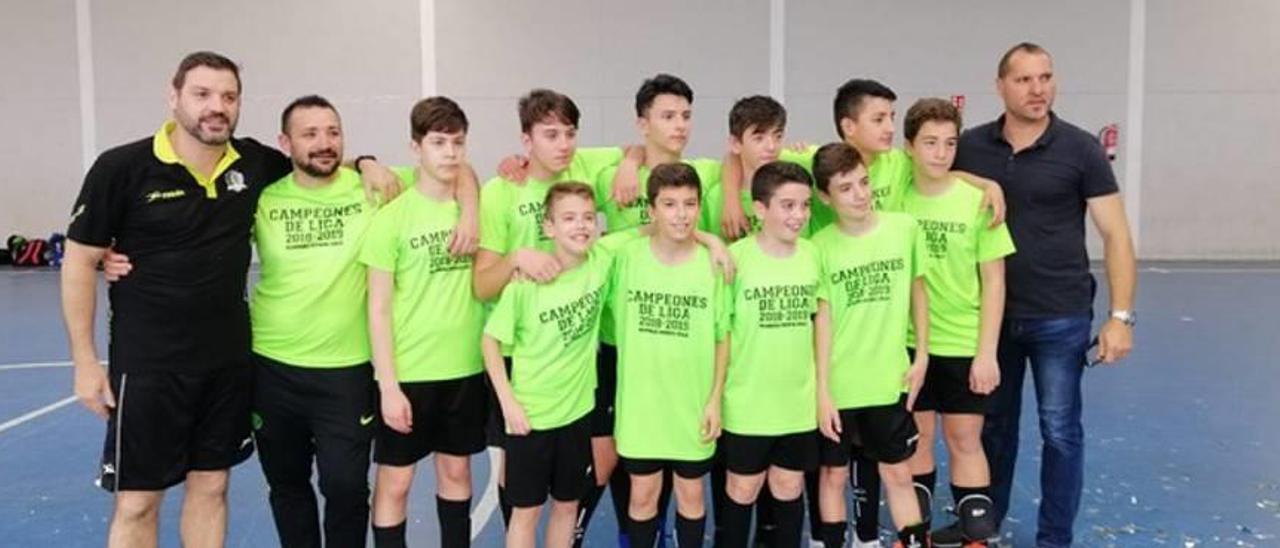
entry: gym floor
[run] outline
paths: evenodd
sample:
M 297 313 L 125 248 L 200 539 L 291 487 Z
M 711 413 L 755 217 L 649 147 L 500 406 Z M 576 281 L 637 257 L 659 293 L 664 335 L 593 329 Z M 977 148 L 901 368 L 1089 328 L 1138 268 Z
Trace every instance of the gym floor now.
M 1086 478 L 1076 537 L 1079 546 L 1280 546 L 1280 376 L 1273 358 L 1280 354 L 1280 322 L 1270 315 L 1280 308 L 1280 263 L 1227 264 L 1195 262 L 1141 264 L 1137 350 L 1122 366 L 1089 369 L 1085 379 Z M 71 399 L 72 373 L 60 314 L 57 271 L 46 269 L 0 269 L 0 511 L 0 546 L 102 546 L 111 509 L 111 498 L 93 484 L 105 426 Z M 267 503 L 267 489 L 255 458 L 232 472 L 228 546 L 263 547 L 278 544 Z M 1005 526 L 1003 546 L 1033 546 L 1038 500 L 1039 437 L 1029 380 L 1013 509 Z M 488 458 L 482 455 L 473 460 L 473 533 L 475 546 L 501 546 L 502 530 Z M 410 507 L 409 530 L 411 545 L 433 546 L 437 538 L 431 467 L 422 465 Z M 587 545 L 616 546 L 614 514 L 606 495 L 596 513 Z M 161 546 L 177 546 L 179 488 L 168 496 L 161 520 Z M 105 298 L 99 303 L 99 349 L 105 353 Z M 940 489 L 935 511 L 951 503 L 947 489 Z M 939 485 L 945 485 L 945 463 L 941 465 Z

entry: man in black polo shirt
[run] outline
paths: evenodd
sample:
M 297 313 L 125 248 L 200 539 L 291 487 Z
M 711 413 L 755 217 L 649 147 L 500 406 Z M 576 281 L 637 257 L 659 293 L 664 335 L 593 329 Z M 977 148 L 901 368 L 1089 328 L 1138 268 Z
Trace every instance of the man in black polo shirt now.
M 1083 444 L 1081 378 L 1086 363 L 1095 286 L 1085 246 L 1085 212 L 1089 212 L 1103 240 L 1111 312 L 1099 335 L 1099 358 L 1108 364 L 1124 358 L 1132 348 L 1133 304 L 1136 280 L 1134 251 L 1117 182 L 1094 136 L 1058 118 L 1052 110 L 1056 87 L 1050 53 L 1035 44 L 1021 43 L 1008 50 L 999 63 L 996 85 L 1007 110 L 998 120 L 969 130 L 961 137 L 955 168 L 995 180 L 1002 186 L 1008 203 L 1008 225 L 1019 251 L 1007 259 L 1007 304 L 998 353 L 1002 378 L 986 417 L 982 441 L 991 466 L 992 492 L 997 522 L 1007 514 L 1017 449 L 1022 390 L 1028 361 L 1034 374 L 1043 448 L 1037 545 L 1041 547 L 1070 546 L 1083 483 Z M 951 545 L 956 529 L 935 533 L 935 546 Z
M 281 153 L 251 139 L 232 138 L 238 118 L 241 86 L 236 64 L 215 52 L 196 52 L 183 59 L 174 75 L 169 100 L 172 118 L 151 137 L 105 151 L 89 171 L 73 210 L 62 272 L 63 305 L 75 368 L 75 393 L 86 407 L 109 421 L 99 479 L 102 487 L 116 494 L 108 546 L 156 546 L 158 510 L 166 488 L 185 482 L 181 532 L 183 546 L 222 546 L 226 528 L 226 491 L 230 467 L 247 459 L 252 451 L 250 408 L 251 403 L 250 334 L 245 289 L 250 253 L 250 232 L 258 198 L 265 186 L 290 172 L 291 162 Z M 110 285 L 110 373 L 100 367 L 93 341 L 97 265 L 110 246 L 129 257 L 133 265 L 130 275 Z

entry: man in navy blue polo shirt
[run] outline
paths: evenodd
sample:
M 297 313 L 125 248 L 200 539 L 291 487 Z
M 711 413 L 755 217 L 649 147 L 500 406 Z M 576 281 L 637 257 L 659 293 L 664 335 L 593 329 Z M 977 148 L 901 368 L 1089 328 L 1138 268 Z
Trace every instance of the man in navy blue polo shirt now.
M 1022 389 L 1028 361 L 1034 377 L 1043 446 L 1037 544 L 1041 547 L 1070 546 L 1083 483 L 1083 443 L 1081 379 L 1086 362 L 1095 287 L 1085 245 L 1085 213 L 1089 214 L 1104 242 L 1104 254 L 1110 299 L 1110 314 L 1099 334 L 1099 358 L 1107 364 L 1123 359 L 1132 348 L 1133 303 L 1136 281 L 1135 257 L 1125 213 L 1116 180 L 1099 144 L 1091 134 L 1058 118 L 1052 110 L 1056 87 L 1051 55 L 1037 44 L 1021 43 L 1008 50 L 999 63 L 996 86 L 1006 108 L 999 119 L 967 131 L 960 140 L 955 168 L 996 180 L 1004 190 L 1008 206 L 1007 223 L 1019 251 L 1007 259 L 1007 302 L 998 355 L 1002 379 L 986 416 L 983 443 L 990 462 L 995 515 L 999 522 L 1007 513 L 1017 451 Z M 950 544 L 958 531 L 945 529 L 934 535 L 935 546 Z

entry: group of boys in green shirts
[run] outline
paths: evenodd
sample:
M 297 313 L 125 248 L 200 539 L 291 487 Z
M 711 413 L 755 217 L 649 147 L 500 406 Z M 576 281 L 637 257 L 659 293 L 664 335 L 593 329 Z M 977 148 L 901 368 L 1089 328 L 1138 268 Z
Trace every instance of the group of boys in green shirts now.
M 408 189 L 381 206 L 368 204 L 355 172 L 337 167 L 320 187 L 299 187 L 287 176 L 262 193 L 255 232 L 263 273 L 253 297 L 254 352 L 284 364 L 328 369 L 372 365 L 376 377 L 363 386 L 358 421 L 367 427 L 377 405 L 382 419 L 371 435 L 378 469 L 371 514 L 376 546 L 405 546 L 405 509 L 416 462 L 435 453 L 442 546 L 469 544 L 470 457 L 489 443 L 504 449 L 502 496 L 508 546 L 534 546 L 538 515 L 549 493 L 552 499 L 546 546 L 579 545 L 602 490 L 612 485 L 623 540 L 650 547 L 658 537 L 664 485 L 675 491 L 679 545 L 702 545 L 708 497 L 716 502 L 716 544 L 746 546 L 756 497 L 770 493 L 755 536 L 773 546 L 800 546 L 808 490 L 811 537 L 834 547 L 846 542 L 845 490 L 851 461 L 865 462 L 883 478 L 899 540 L 904 546 L 928 545 L 932 460 L 923 461 L 936 412 L 969 415 L 959 430 L 977 437 L 983 395 L 993 389 L 994 331 L 999 325 L 994 264 L 1014 251 L 1005 226 L 993 223 L 987 202 L 1002 200 L 994 183 L 948 172 L 960 128 L 959 114 L 947 101 L 923 100 L 908 113 L 908 150 L 893 148 L 893 93 L 874 81 L 850 80 L 836 95 L 836 121 L 842 142 L 797 151 L 782 146 L 786 110 L 768 96 L 742 98 L 730 112 L 731 148 L 724 161 L 683 158 L 693 95 L 685 82 L 660 74 L 642 85 L 636 104 L 643 147 L 577 149 L 578 109 L 567 96 L 535 89 L 519 101 L 524 155 L 507 172 L 482 185 L 477 202 L 465 156 L 467 120 L 459 105 L 442 96 L 421 100 L 411 113 L 411 138 L 420 165 L 396 171 Z M 450 243 L 455 230 L 478 219 L 479 247 L 474 255 Z M 981 542 L 989 532 L 960 505 L 960 543 Z M 951 481 L 983 513 L 983 473 Z M 716 468 L 725 476 L 707 497 L 702 479 Z M 948 392 L 969 391 L 956 405 Z M 716 235 L 738 240 L 725 249 Z M 328 103 L 301 107 L 334 111 Z M 879 542 L 860 533 L 854 542 Z

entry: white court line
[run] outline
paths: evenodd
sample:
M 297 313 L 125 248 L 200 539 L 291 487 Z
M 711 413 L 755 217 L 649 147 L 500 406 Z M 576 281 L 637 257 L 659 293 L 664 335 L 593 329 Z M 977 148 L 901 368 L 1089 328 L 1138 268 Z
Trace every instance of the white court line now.
M 496 448 L 489 447 L 486 454 L 490 463 L 490 471 L 488 481 L 481 498 L 472 513 L 471 538 L 474 540 L 488 523 L 498 504 L 497 495 L 497 479 L 500 472 L 494 464 L 498 461 Z
M 0 433 L 51 412 L 66 406 L 78 400 L 74 395 L 63 399 L 0 424 Z
M 1162 274 L 1273 274 L 1280 273 L 1280 268 L 1262 267 L 1251 268 L 1251 267 L 1232 268 L 1228 267 L 1175 267 L 1171 268 L 1150 266 L 1148 267 L 1139 267 L 1139 272 Z M 1093 272 L 1105 272 L 1105 269 L 1097 269 Z
M 0 365 L 0 371 L 11 370 L 40 369 L 38 368 L 59 368 L 72 366 L 74 362 L 66 361 L 59 361 L 57 362 L 38 362 L 24 363 L 6 364 Z
M 498 461 L 496 449 L 488 448 L 487 455 L 491 464 L 488 481 L 484 491 L 472 514 L 472 522 L 471 539 L 476 538 L 487 524 L 491 518 L 498 505 L 497 494 L 497 480 L 499 471 L 493 464 Z M 71 396 L 46 406 L 0 424 L 0 433 L 68 405 L 76 401 L 76 396 Z M 0 365 L 0 371 L 43 368 L 69 367 L 73 363 L 68 361 L 59 362 L 39 362 L 8 364 Z

